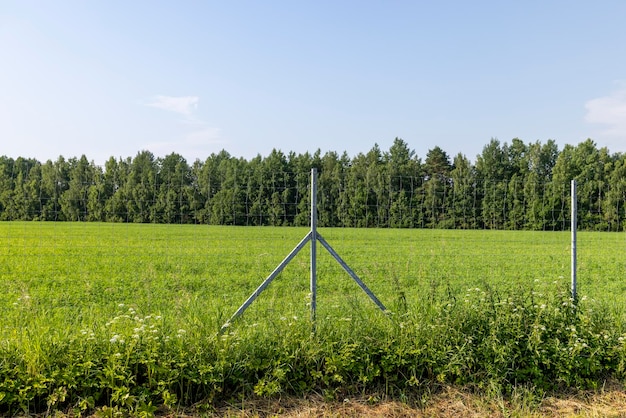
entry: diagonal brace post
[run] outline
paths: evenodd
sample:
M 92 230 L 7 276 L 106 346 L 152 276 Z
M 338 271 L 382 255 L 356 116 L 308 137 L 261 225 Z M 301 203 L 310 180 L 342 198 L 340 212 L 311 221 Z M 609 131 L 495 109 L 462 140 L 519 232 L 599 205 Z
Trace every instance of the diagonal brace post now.
M 231 317 L 221 328 L 219 332 L 223 332 L 230 324 L 234 320 L 242 314 L 248 307 L 274 279 L 284 268 L 312 238 L 312 234 L 310 231 L 300 242 L 285 258 L 259 286 Z
M 388 312 L 384 305 L 383 305 L 375 295 L 356 274 L 343 260 L 318 232 L 317 238 L 324 247 L 335 259 L 369 297 L 384 313 Z

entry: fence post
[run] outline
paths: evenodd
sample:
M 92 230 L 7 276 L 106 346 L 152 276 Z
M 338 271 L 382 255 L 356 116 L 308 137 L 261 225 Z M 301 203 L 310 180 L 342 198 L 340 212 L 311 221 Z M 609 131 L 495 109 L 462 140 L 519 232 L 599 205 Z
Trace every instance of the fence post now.
M 577 297 L 577 185 L 576 180 L 572 180 L 571 183 L 571 294 L 572 298 L 576 303 Z
M 224 332 L 225 329 L 251 305 L 254 301 L 308 242 L 311 244 L 310 264 L 310 279 L 311 311 L 312 331 L 315 332 L 316 328 L 315 324 L 316 316 L 316 260 L 317 254 L 316 245 L 318 240 L 370 298 L 383 312 L 387 312 L 387 310 L 374 294 L 339 256 L 317 231 L 317 170 L 312 167 L 311 174 L 311 230 L 250 296 L 221 328 L 220 333 Z
M 310 243 L 311 244 L 310 251 L 310 292 L 311 314 L 311 320 L 313 324 L 313 328 L 316 318 L 316 257 L 317 253 L 316 249 L 317 237 L 317 172 L 316 168 L 312 168 L 311 171 L 311 222 Z

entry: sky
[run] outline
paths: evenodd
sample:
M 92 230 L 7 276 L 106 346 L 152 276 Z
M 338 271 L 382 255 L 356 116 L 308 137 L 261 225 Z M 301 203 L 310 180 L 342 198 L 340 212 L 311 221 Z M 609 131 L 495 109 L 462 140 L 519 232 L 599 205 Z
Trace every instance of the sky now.
M 176 152 L 191 162 L 225 150 L 236 157 L 268 156 L 274 148 L 286 153 L 345 151 L 351 157 L 368 152 L 376 143 L 385 152 L 398 136 L 423 160 L 428 151 L 438 145 L 452 157 L 460 152 L 472 160 L 493 137 L 504 143 L 518 137 L 526 143 L 554 139 L 560 147 L 590 139 L 611 152 L 626 152 L 626 1 L 531 0 L 520 2 L 474 0 L 411 1 L 391 0 L 242 1 L 71 0 L 0 0 L 0 155 L 45 160 L 83 155 L 100 165 L 110 157 L 127 158 L 145 149 L 160 157 Z

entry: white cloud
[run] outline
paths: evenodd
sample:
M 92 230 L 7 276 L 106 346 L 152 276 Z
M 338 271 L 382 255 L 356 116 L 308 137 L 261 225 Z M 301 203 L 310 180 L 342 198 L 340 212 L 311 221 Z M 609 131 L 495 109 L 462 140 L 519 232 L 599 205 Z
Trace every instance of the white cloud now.
M 190 96 L 174 97 L 172 96 L 156 95 L 151 102 L 147 103 L 147 106 L 153 107 L 177 113 L 189 118 L 193 115 L 198 106 L 199 101 L 199 97 L 195 96 Z
M 194 146 L 201 146 L 211 144 L 219 144 L 224 142 L 220 137 L 220 129 L 208 127 L 198 130 L 189 133 L 184 140 L 186 144 Z
M 176 97 L 159 95 L 154 97 L 152 101 L 145 105 L 154 107 L 182 115 L 183 119 L 176 122 L 169 133 L 166 133 L 154 142 L 144 145 L 142 149 L 148 149 L 158 156 L 162 156 L 174 152 L 182 155 L 189 161 L 193 161 L 197 158 L 204 159 L 213 152 L 217 152 L 228 143 L 223 139 L 219 128 L 211 126 L 206 122 L 196 117 L 195 112 L 198 106 L 199 98 L 195 96 Z
M 204 127 L 203 128 L 191 131 L 177 139 L 166 141 L 155 142 L 143 145 L 143 149 L 148 149 L 158 156 L 164 156 L 172 152 L 175 152 L 182 155 L 190 162 L 198 158 L 203 160 L 211 154 L 220 150 L 228 143 L 220 137 L 220 131 L 218 128 Z
M 585 116 L 585 122 L 604 125 L 606 127 L 600 134 L 613 137 L 618 136 L 626 139 L 626 86 L 621 86 L 617 90 L 613 91 L 610 95 L 589 100 L 585 105 L 587 112 Z

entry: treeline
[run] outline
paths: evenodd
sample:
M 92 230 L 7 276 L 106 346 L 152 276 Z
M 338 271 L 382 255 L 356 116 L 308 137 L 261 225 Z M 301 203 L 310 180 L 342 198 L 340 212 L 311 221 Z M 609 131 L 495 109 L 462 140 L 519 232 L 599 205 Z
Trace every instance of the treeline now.
M 618 231 L 626 228 L 626 154 L 612 154 L 589 139 L 575 146 L 567 145 L 560 151 L 554 141 L 527 143 L 514 138 L 509 145 L 492 138 L 473 163 L 461 153 L 452 158 L 438 146 L 430 150 L 422 161 L 403 139 L 396 138 L 388 151 L 382 151 L 376 144 L 370 151 L 352 157 L 334 152 L 295 154 L 275 150 L 265 157 L 258 156 L 250 160 L 232 157 L 226 150 L 190 164 L 181 156 L 175 153 L 157 159 L 150 151 L 141 151 L 134 158 L 116 159 L 112 157 L 100 168 L 85 156 L 42 163 L 34 159 L 0 157 L 0 220 L 90 221 L 160 223 L 190 223 L 232 225 L 308 225 L 310 206 L 310 173 L 312 168 L 318 168 L 318 217 L 320 226 L 430 228 L 562 230 L 569 228 L 570 208 L 570 180 L 577 179 L 579 224 L 582 229 Z

